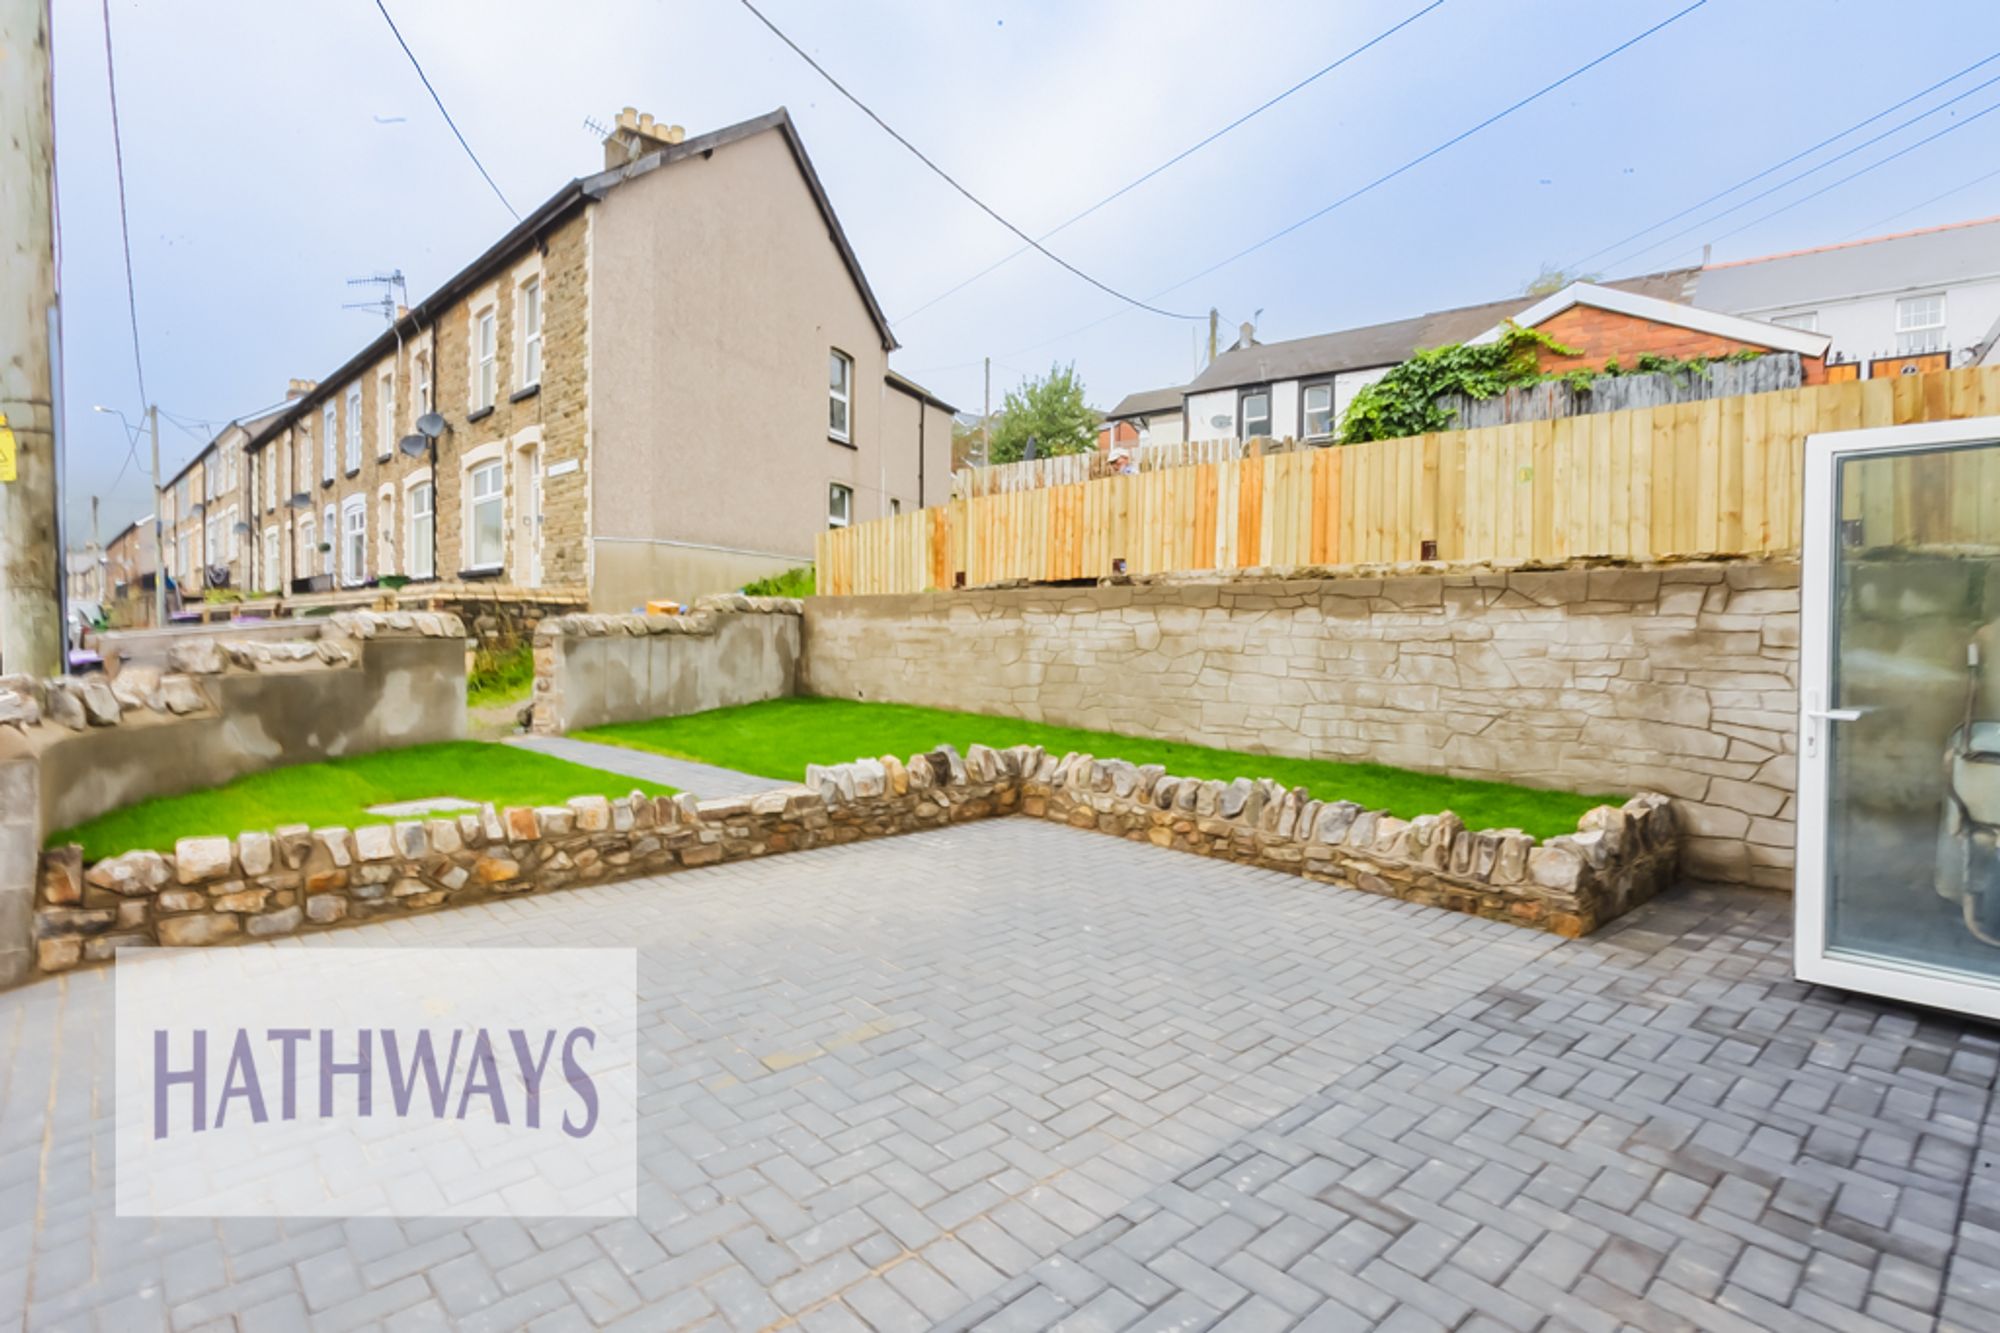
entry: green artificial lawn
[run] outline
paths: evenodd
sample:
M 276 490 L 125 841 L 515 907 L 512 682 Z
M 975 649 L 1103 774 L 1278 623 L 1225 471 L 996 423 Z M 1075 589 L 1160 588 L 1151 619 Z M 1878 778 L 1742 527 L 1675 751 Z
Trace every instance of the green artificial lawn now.
M 170 853 L 178 839 L 191 836 L 233 835 L 302 822 L 319 828 L 392 822 L 392 817 L 367 813 L 368 806 L 449 796 L 503 807 L 559 804 L 577 795 L 625 796 L 636 790 L 655 795 L 672 794 L 673 789 L 504 745 L 467 741 L 438 743 L 264 771 L 206 790 L 145 801 L 51 835 L 49 846 L 80 842 L 89 861 L 140 848 Z
M 949 741 L 962 752 L 975 742 L 998 748 L 1034 743 L 1057 755 L 1072 751 L 1164 766 L 1170 774 L 1208 779 L 1269 777 L 1287 786 L 1305 786 L 1316 798 L 1349 800 L 1405 818 L 1451 810 L 1473 828 L 1519 828 L 1540 838 L 1575 832 L 1579 816 L 1596 805 L 1622 802 L 1623 797 L 1542 791 L 1505 784 L 1415 773 L 1379 764 L 1307 760 L 1255 754 L 915 706 L 818 698 L 787 698 L 691 715 L 612 725 L 575 733 L 575 739 L 603 742 L 711 764 L 786 782 L 800 782 L 808 763 L 828 764 L 885 754 L 907 757 Z

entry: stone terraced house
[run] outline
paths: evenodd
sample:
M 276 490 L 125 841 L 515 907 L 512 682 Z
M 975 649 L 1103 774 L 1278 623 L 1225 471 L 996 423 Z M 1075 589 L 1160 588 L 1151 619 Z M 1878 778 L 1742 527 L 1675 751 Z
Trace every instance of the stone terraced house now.
M 251 529 L 243 586 L 272 593 L 333 593 L 393 575 L 429 583 L 439 602 L 566 600 L 623 612 L 654 598 L 688 600 L 811 561 L 817 531 L 938 502 L 948 496 L 952 408 L 887 367 L 895 339 L 784 109 L 695 138 L 626 109 L 605 145 L 605 170 L 568 183 L 470 264 L 249 435 L 240 506 Z M 445 419 L 434 462 L 413 437 L 419 417 L 434 411 Z

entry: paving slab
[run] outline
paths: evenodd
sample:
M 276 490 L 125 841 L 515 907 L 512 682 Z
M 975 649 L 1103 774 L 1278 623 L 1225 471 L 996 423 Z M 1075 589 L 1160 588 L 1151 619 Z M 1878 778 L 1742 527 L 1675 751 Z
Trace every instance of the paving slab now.
M 520 736 L 507 739 L 504 743 L 587 766 L 672 787 L 703 799 L 736 797 L 758 794 L 787 784 L 778 781 L 707 764 L 659 755 L 651 752 L 557 736 Z
M 1585 942 L 1551 936 L 1028 820 L 1004 820 L 499 903 L 260 947 L 636 945 L 641 956 L 643 1112 L 637 1218 L 153 1221 L 112 1215 L 109 972 L 83 971 L 0 995 L 0 1317 L 30 1328 L 459 1326 L 972 1328 L 1992 1328 L 2000 1305 L 2000 1217 L 1993 1090 L 2000 1045 L 1993 1028 L 1801 985 L 1789 979 L 1789 904 L 1779 896 L 1682 887 Z

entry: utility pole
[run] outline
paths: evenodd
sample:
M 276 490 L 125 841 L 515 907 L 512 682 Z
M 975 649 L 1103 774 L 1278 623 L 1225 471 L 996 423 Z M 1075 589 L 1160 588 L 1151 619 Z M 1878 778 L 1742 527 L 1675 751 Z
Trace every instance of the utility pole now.
M 0 654 L 7 672 L 52 677 L 63 669 L 56 425 L 55 356 L 59 330 L 53 236 L 53 138 L 49 0 L 0 0 L 0 92 L 0 292 L 6 295 L 0 310 Z
M 1208 352 L 1208 361 L 1211 365 L 1216 358 L 1218 351 L 1219 310 L 1212 306 L 1209 315 Z
M 166 628 L 166 551 L 163 518 L 163 492 L 161 485 L 159 446 L 158 411 L 156 406 L 149 404 L 147 411 L 151 442 L 151 476 L 154 491 L 155 581 L 155 629 Z
M 981 438 L 980 463 L 984 467 L 990 457 L 991 373 L 991 357 L 984 357 L 984 391 L 981 424 Z

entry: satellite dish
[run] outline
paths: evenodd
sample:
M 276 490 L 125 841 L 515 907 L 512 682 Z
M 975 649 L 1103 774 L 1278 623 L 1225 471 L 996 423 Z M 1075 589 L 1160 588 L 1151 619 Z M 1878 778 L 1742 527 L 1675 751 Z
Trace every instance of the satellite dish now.
M 423 434 L 413 434 L 402 437 L 399 442 L 399 448 L 403 454 L 413 457 L 420 457 L 426 454 L 430 446 L 430 440 Z
M 434 440 L 444 434 L 448 427 L 446 420 L 442 415 L 435 412 L 427 412 L 418 418 L 415 424 L 417 431 L 428 439 Z

